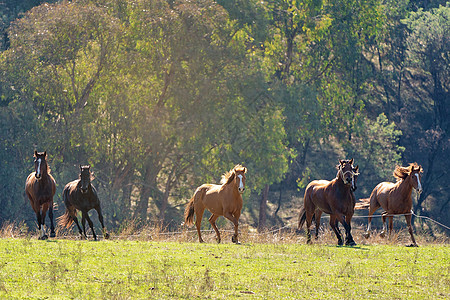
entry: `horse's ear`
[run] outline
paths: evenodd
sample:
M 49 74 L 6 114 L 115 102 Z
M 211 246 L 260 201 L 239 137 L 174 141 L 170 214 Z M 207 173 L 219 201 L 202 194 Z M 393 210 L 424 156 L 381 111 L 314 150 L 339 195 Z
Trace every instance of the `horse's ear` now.
M 79 166 L 80 170 L 82 170 L 82 165 L 80 163 Z
M 354 160 L 353 158 L 352 158 L 349 163 L 350 164 L 352 165 Z
M 248 172 L 247 171 L 247 168 L 245 166 L 244 168 L 244 173 Z
M 359 166 L 357 165 L 354 169 L 355 172 L 358 173 Z
M 339 161 L 340 165 L 343 165 L 343 162 L 340 158 Z
M 45 150 L 43 155 L 45 159 L 46 157 L 47 159 L 47 154 Z
M 37 157 L 37 153 L 38 154 L 36 149 L 35 151 L 34 149 L 34 157 Z

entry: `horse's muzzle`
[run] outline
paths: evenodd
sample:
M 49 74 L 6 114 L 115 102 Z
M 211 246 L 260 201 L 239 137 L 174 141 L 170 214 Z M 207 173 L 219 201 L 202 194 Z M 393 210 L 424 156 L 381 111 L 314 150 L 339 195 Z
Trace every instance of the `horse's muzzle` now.
M 243 194 L 245 190 L 245 188 L 238 188 L 238 192 L 241 194 Z
M 41 175 L 39 174 L 35 174 L 35 178 L 39 180 L 40 178 L 41 180 Z
M 86 194 L 88 190 L 86 187 L 86 189 L 82 188 L 80 189 L 81 191 L 81 193 Z

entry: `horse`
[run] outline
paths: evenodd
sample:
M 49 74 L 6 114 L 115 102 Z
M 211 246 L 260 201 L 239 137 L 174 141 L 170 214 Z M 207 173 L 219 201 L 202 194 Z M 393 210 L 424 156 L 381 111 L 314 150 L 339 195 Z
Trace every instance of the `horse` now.
M 50 224 L 50 237 L 56 237 L 53 219 L 53 197 L 56 191 L 56 182 L 50 173 L 50 169 L 47 163 L 47 155 L 46 151 L 42 152 L 37 152 L 35 149 L 33 158 L 34 156 L 35 171 L 29 174 L 26 180 L 25 187 L 25 192 L 30 201 L 32 207 L 36 215 L 38 227 L 40 233 L 39 240 L 44 240 L 48 239 L 45 228 L 45 220 L 47 209 L 49 213 Z
M 353 159 L 349 160 L 339 160 L 339 164 L 336 167 L 338 170 L 336 177 L 332 181 L 322 180 L 315 180 L 309 183 L 305 191 L 303 208 L 300 211 L 298 229 L 300 231 L 306 219 L 307 227 L 307 242 L 311 244 L 311 237 L 310 228 L 314 214 L 318 212 L 319 217 L 323 211 L 330 215 L 330 224 L 338 240 L 338 245 L 343 245 L 342 237 L 338 225 L 338 221 L 344 226 L 346 233 L 346 237 L 345 244 L 352 246 L 356 245 L 351 234 L 351 219 L 354 213 L 355 199 L 352 189 L 352 182 L 355 182 L 354 176 L 359 174 L 354 172 Z M 316 221 L 319 219 L 316 215 Z
M 107 239 L 110 237 L 106 230 L 99 200 L 95 187 L 91 183 L 92 176 L 89 165 L 84 166 L 80 165 L 80 174 L 79 179 L 67 183 L 63 191 L 63 198 L 66 208 L 65 212 L 62 216 L 58 218 L 58 225 L 68 228 L 75 222 L 82 238 L 87 239 L 86 233 L 85 222 L 87 221 L 92 231 L 94 240 L 96 241 L 97 237 L 94 230 L 93 223 L 88 213 L 91 209 L 95 209 L 98 214 L 98 218 L 101 224 L 103 232 L 103 236 Z M 82 214 L 82 221 L 83 231 L 81 230 L 77 216 L 77 210 L 80 210 Z
M 380 206 L 385 211 L 382 215 L 383 229 L 380 235 L 384 237 L 386 230 L 386 218 L 389 217 L 389 235 L 390 237 L 393 227 L 393 215 L 399 214 L 403 214 L 405 217 L 412 242 L 411 246 L 417 247 L 418 246 L 415 240 L 411 223 L 412 213 L 412 188 L 416 189 L 419 194 L 422 192 L 421 177 L 421 173 L 423 173 L 422 167 L 416 163 L 410 163 L 408 167 L 396 166 L 393 174 L 397 181 L 396 183 L 388 182 L 381 182 L 374 188 L 369 198 L 363 199 L 356 205 L 356 209 L 360 209 L 369 208 L 368 226 L 364 237 L 368 238 L 370 235 L 372 215 Z
M 215 231 L 217 238 L 217 242 L 220 243 L 221 239 L 219 231 L 215 223 L 219 216 L 223 216 L 234 224 L 234 234 L 232 238 L 233 243 L 239 244 L 238 237 L 238 222 L 243 204 L 242 194 L 244 193 L 247 168 L 238 164 L 232 169 L 222 175 L 221 181 L 221 185 L 211 184 L 204 184 L 197 188 L 193 196 L 188 203 L 185 209 L 184 216 L 186 226 L 192 226 L 194 217 L 194 212 L 196 218 L 195 223 L 200 244 L 204 242 L 201 236 L 200 226 L 205 208 L 208 209 L 212 214 L 209 221 Z
M 322 212 L 318 207 L 314 213 L 313 218 L 315 221 L 315 238 L 317 241 L 319 232 L 321 216 L 323 212 Z M 357 188 L 357 179 L 359 175 L 358 169 L 359 169 L 358 165 L 355 167 L 353 167 L 353 171 L 354 175 L 352 180 L 352 184 L 351 188 L 352 192 L 355 192 Z

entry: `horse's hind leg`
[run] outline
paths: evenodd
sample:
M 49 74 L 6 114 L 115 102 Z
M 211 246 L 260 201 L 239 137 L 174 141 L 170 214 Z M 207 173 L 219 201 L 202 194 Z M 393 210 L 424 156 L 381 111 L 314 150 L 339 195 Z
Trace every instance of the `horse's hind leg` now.
M 416 242 L 413 234 L 413 230 L 411 222 L 412 215 L 410 214 L 406 215 L 405 214 L 406 223 L 407 221 L 408 230 L 410 234 L 412 242 L 413 243 L 409 246 L 418 247 L 417 243 Z
M 205 207 L 198 205 L 199 206 L 195 207 L 196 218 L 195 223 L 198 234 L 199 240 L 200 243 L 204 243 L 204 240 L 202 239 L 201 232 L 201 223 Z
M 315 217 L 315 223 L 316 227 L 315 234 L 315 238 L 317 241 L 319 232 L 320 227 L 320 223 L 322 212 L 321 210 L 317 209 L 316 210 L 314 215 Z
M 215 230 L 217 238 L 217 243 L 220 243 L 221 241 L 221 239 L 219 231 L 215 223 L 217 219 L 219 216 L 220 215 L 212 214 L 210 218 L 209 217 L 209 221 L 214 230 Z
M 307 210 L 306 213 L 306 221 L 307 239 L 307 243 L 310 244 L 311 244 L 311 233 L 310 229 L 312 222 L 312 220 L 314 213 L 312 213 Z

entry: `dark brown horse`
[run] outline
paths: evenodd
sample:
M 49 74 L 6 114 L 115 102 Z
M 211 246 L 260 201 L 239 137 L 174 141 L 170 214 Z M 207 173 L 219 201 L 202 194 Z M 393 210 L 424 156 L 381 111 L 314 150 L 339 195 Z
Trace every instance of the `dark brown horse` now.
M 377 185 L 372 192 L 370 198 L 365 199 L 361 199 L 356 208 L 357 209 L 369 208 L 368 228 L 364 236 L 368 238 L 370 235 L 372 215 L 378 208 L 382 207 L 385 211 L 382 216 L 383 224 L 383 229 L 380 234 L 384 237 L 386 230 L 386 218 L 389 217 L 389 236 L 391 235 L 393 224 L 393 214 L 405 215 L 405 217 L 412 242 L 411 246 L 417 246 L 413 233 L 413 229 L 411 224 L 412 212 L 411 214 L 412 204 L 412 188 L 416 189 L 419 194 L 422 190 L 421 182 L 420 181 L 423 170 L 421 166 L 416 163 L 412 163 L 407 167 L 396 166 L 393 174 L 397 181 L 396 183 L 388 182 L 382 182 Z
M 109 239 L 109 235 L 106 231 L 105 227 L 99 199 L 95 188 L 91 183 L 91 177 L 90 166 L 80 166 L 80 178 L 68 183 L 63 190 L 63 198 L 66 208 L 65 214 L 58 218 L 58 225 L 69 228 L 73 222 L 75 222 L 82 238 L 86 238 L 86 233 L 85 222 L 87 221 L 92 231 L 94 240 L 98 240 L 94 230 L 93 223 L 89 216 L 88 211 L 94 209 L 97 211 L 99 220 L 100 221 L 105 239 Z M 82 214 L 82 221 L 83 231 L 81 230 L 77 216 L 77 210 L 80 210 Z
M 38 228 L 40 232 L 39 240 L 44 240 L 48 238 L 45 228 L 45 220 L 47 209 L 49 213 L 50 227 L 50 237 L 56 237 L 53 219 L 53 199 L 56 189 L 56 183 L 50 172 L 46 159 L 47 159 L 47 152 L 39 152 L 35 151 L 34 154 L 35 171 L 33 172 L 27 177 L 25 185 L 25 192 L 29 199 L 37 218 Z
M 221 185 L 209 184 L 204 184 L 197 188 L 193 196 L 186 207 L 184 215 L 186 225 L 189 226 L 193 225 L 194 212 L 196 216 L 195 224 L 198 232 L 199 242 L 204 242 L 201 236 L 200 226 L 205 208 L 208 209 L 212 214 L 209 221 L 216 233 L 217 237 L 217 242 L 221 243 L 221 237 L 215 222 L 219 216 L 223 216 L 233 223 L 235 232 L 232 238 L 232 243 L 238 243 L 238 222 L 243 204 L 242 195 L 245 189 L 245 184 L 247 168 L 237 164 L 233 169 L 223 175 L 221 181 Z
M 337 237 L 339 245 L 343 245 L 342 237 L 338 225 L 338 221 L 344 226 L 346 233 L 346 237 L 345 244 L 353 246 L 356 245 L 351 234 L 351 220 L 354 212 L 355 198 L 352 189 L 352 182 L 354 182 L 354 176 L 358 174 L 354 172 L 353 159 L 349 160 L 339 160 L 337 167 L 338 170 L 336 178 L 330 181 L 324 180 L 316 180 L 311 182 L 306 188 L 304 198 L 304 204 L 300 212 L 298 229 L 300 230 L 306 219 L 307 227 L 307 235 L 308 243 L 311 243 L 311 237 L 310 228 L 314 214 L 319 211 L 319 217 L 323 211 L 330 215 L 330 225 Z M 319 219 L 316 215 L 316 220 Z
M 318 236 L 321 222 L 321 216 L 323 212 L 318 208 L 317 208 L 314 214 L 313 218 L 315 221 L 315 239 L 318 239 Z M 353 167 L 354 176 L 352 181 L 352 185 L 351 188 L 352 192 L 356 191 L 357 187 L 357 179 L 359 175 L 358 170 L 359 169 L 358 165 L 355 167 Z

